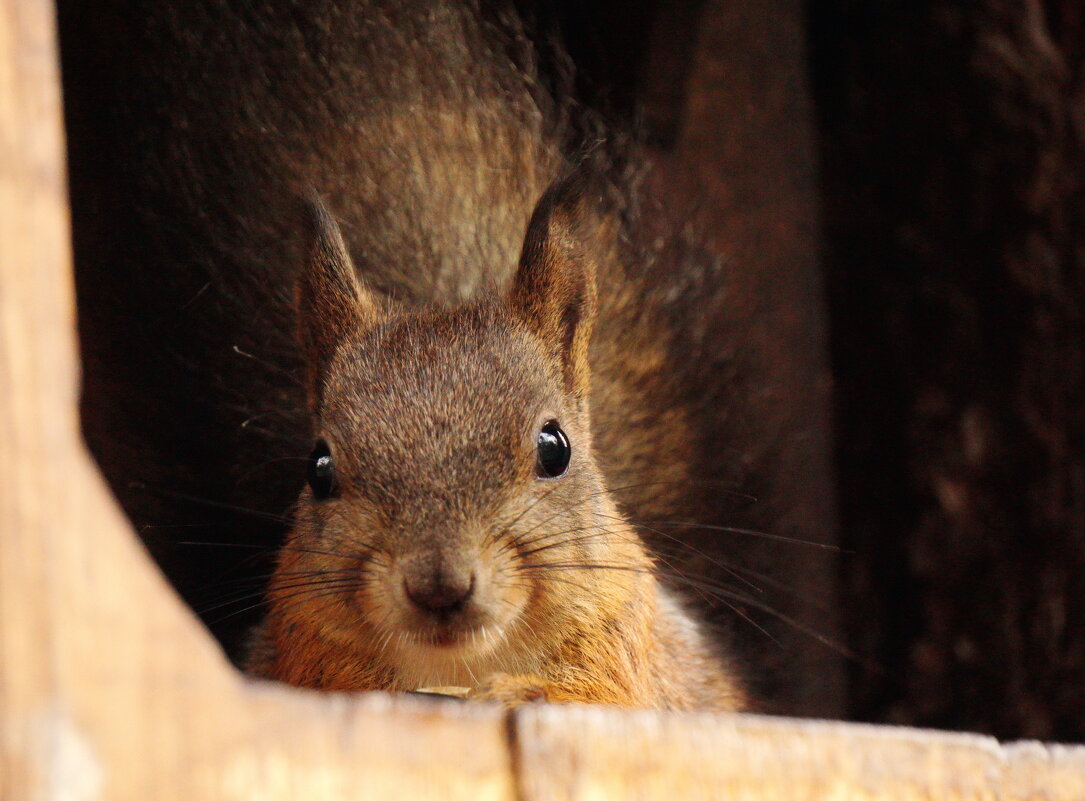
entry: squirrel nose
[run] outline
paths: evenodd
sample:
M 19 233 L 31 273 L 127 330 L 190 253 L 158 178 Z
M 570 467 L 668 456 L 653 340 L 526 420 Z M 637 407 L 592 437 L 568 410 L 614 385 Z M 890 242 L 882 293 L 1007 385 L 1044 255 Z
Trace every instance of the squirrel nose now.
M 462 610 L 475 590 L 475 577 L 473 573 L 462 575 L 450 575 L 443 573 L 426 575 L 409 575 L 404 578 L 404 586 L 407 597 L 416 607 L 425 612 L 442 616 L 448 616 Z

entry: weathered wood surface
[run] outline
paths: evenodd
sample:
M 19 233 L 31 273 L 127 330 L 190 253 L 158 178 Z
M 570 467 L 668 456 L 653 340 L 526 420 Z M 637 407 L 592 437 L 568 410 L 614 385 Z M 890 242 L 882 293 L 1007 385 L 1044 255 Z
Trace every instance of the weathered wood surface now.
M 53 16 L 48 0 L 0 0 L 0 800 L 9 801 L 276 799 L 581 799 L 650 798 L 821 799 L 1085 799 L 1085 749 L 1021 745 L 1003 746 L 981 737 L 760 718 L 675 715 L 582 708 L 530 707 L 508 717 L 495 708 L 411 699 L 319 695 L 248 682 L 232 671 L 213 642 L 166 586 L 114 505 L 81 443 L 76 418 L 77 372 Z
M 526 799 L 734 799 L 744 801 L 821 801 L 825 800 L 874 801 L 934 799 L 1011 801 L 1085 798 L 1085 747 L 1049 747 L 1028 743 L 1003 746 L 988 737 L 921 730 L 752 716 L 672 715 L 584 708 L 542 707 L 520 711 L 517 718 L 519 782 Z

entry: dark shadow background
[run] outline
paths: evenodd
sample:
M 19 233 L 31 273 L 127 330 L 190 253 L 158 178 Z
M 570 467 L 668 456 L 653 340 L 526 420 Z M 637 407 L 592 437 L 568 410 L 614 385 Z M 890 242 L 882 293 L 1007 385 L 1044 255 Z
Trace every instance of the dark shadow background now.
M 1076 2 L 930 2 L 891 4 L 819 0 L 808 5 L 812 73 L 821 129 L 826 251 L 836 395 L 841 510 L 845 540 L 857 553 L 844 563 L 845 606 L 864 610 L 849 625 L 851 641 L 888 667 L 881 677 L 853 671 L 851 707 L 854 717 L 995 732 L 1000 735 L 1079 740 L 1085 735 L 1085 352 L 1085 196 L 1084 8 Z

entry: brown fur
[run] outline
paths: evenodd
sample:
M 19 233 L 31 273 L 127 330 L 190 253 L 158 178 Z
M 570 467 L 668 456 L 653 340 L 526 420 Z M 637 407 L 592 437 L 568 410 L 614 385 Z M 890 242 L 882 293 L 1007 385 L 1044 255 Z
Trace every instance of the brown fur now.
M 512 288 L 453 310 L 426 308 L 374 313 L 378 302 L 358 283 L 338 230 L 322 210 L 312 259 L 300 282 L 300 330 L 313 364 L 328 366 L 311 372 L 319 434 L 331 445 L 341 494 L 320 502 L 303 492 L 294 531 L 282 553 L 269 593 L 271 611 L 249 658 L 251 672 L 309 687 L 406 690 L 435 685 L 468 686 L 475 696 L 512 704 L 536 698 L 664 708 L 738 709 L 744 704 L 735 678 L 690 617 L 657 581 L 652 560 L 610 495 L 592 452 L 589 349 L 596 312 L 596 255 L 612 253 L 580 192 L 564 183 L 546 194 L 532 218 Z M 464 608 L 449 621 L 413 607 L 405 586 L 469 575 L 474 589 Z M 536 476 L 535 436 L 547 420 L 557 420 L 572 442 L 573 458 L 567 473 L 555 479 Z

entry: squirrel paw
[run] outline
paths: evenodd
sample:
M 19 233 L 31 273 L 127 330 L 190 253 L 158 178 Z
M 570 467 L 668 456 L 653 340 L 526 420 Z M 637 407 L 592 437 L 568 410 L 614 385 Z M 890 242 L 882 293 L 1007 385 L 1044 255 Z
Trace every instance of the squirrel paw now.
M 484 680 L 468 697 L 474 700 L 497 701 L 509 708 L 527 703 L 539 703 L 553 700 L 550 685 L 545 679 L 536 675 L 526 674 L 515 675 L 502 673 L 496 673 Z

